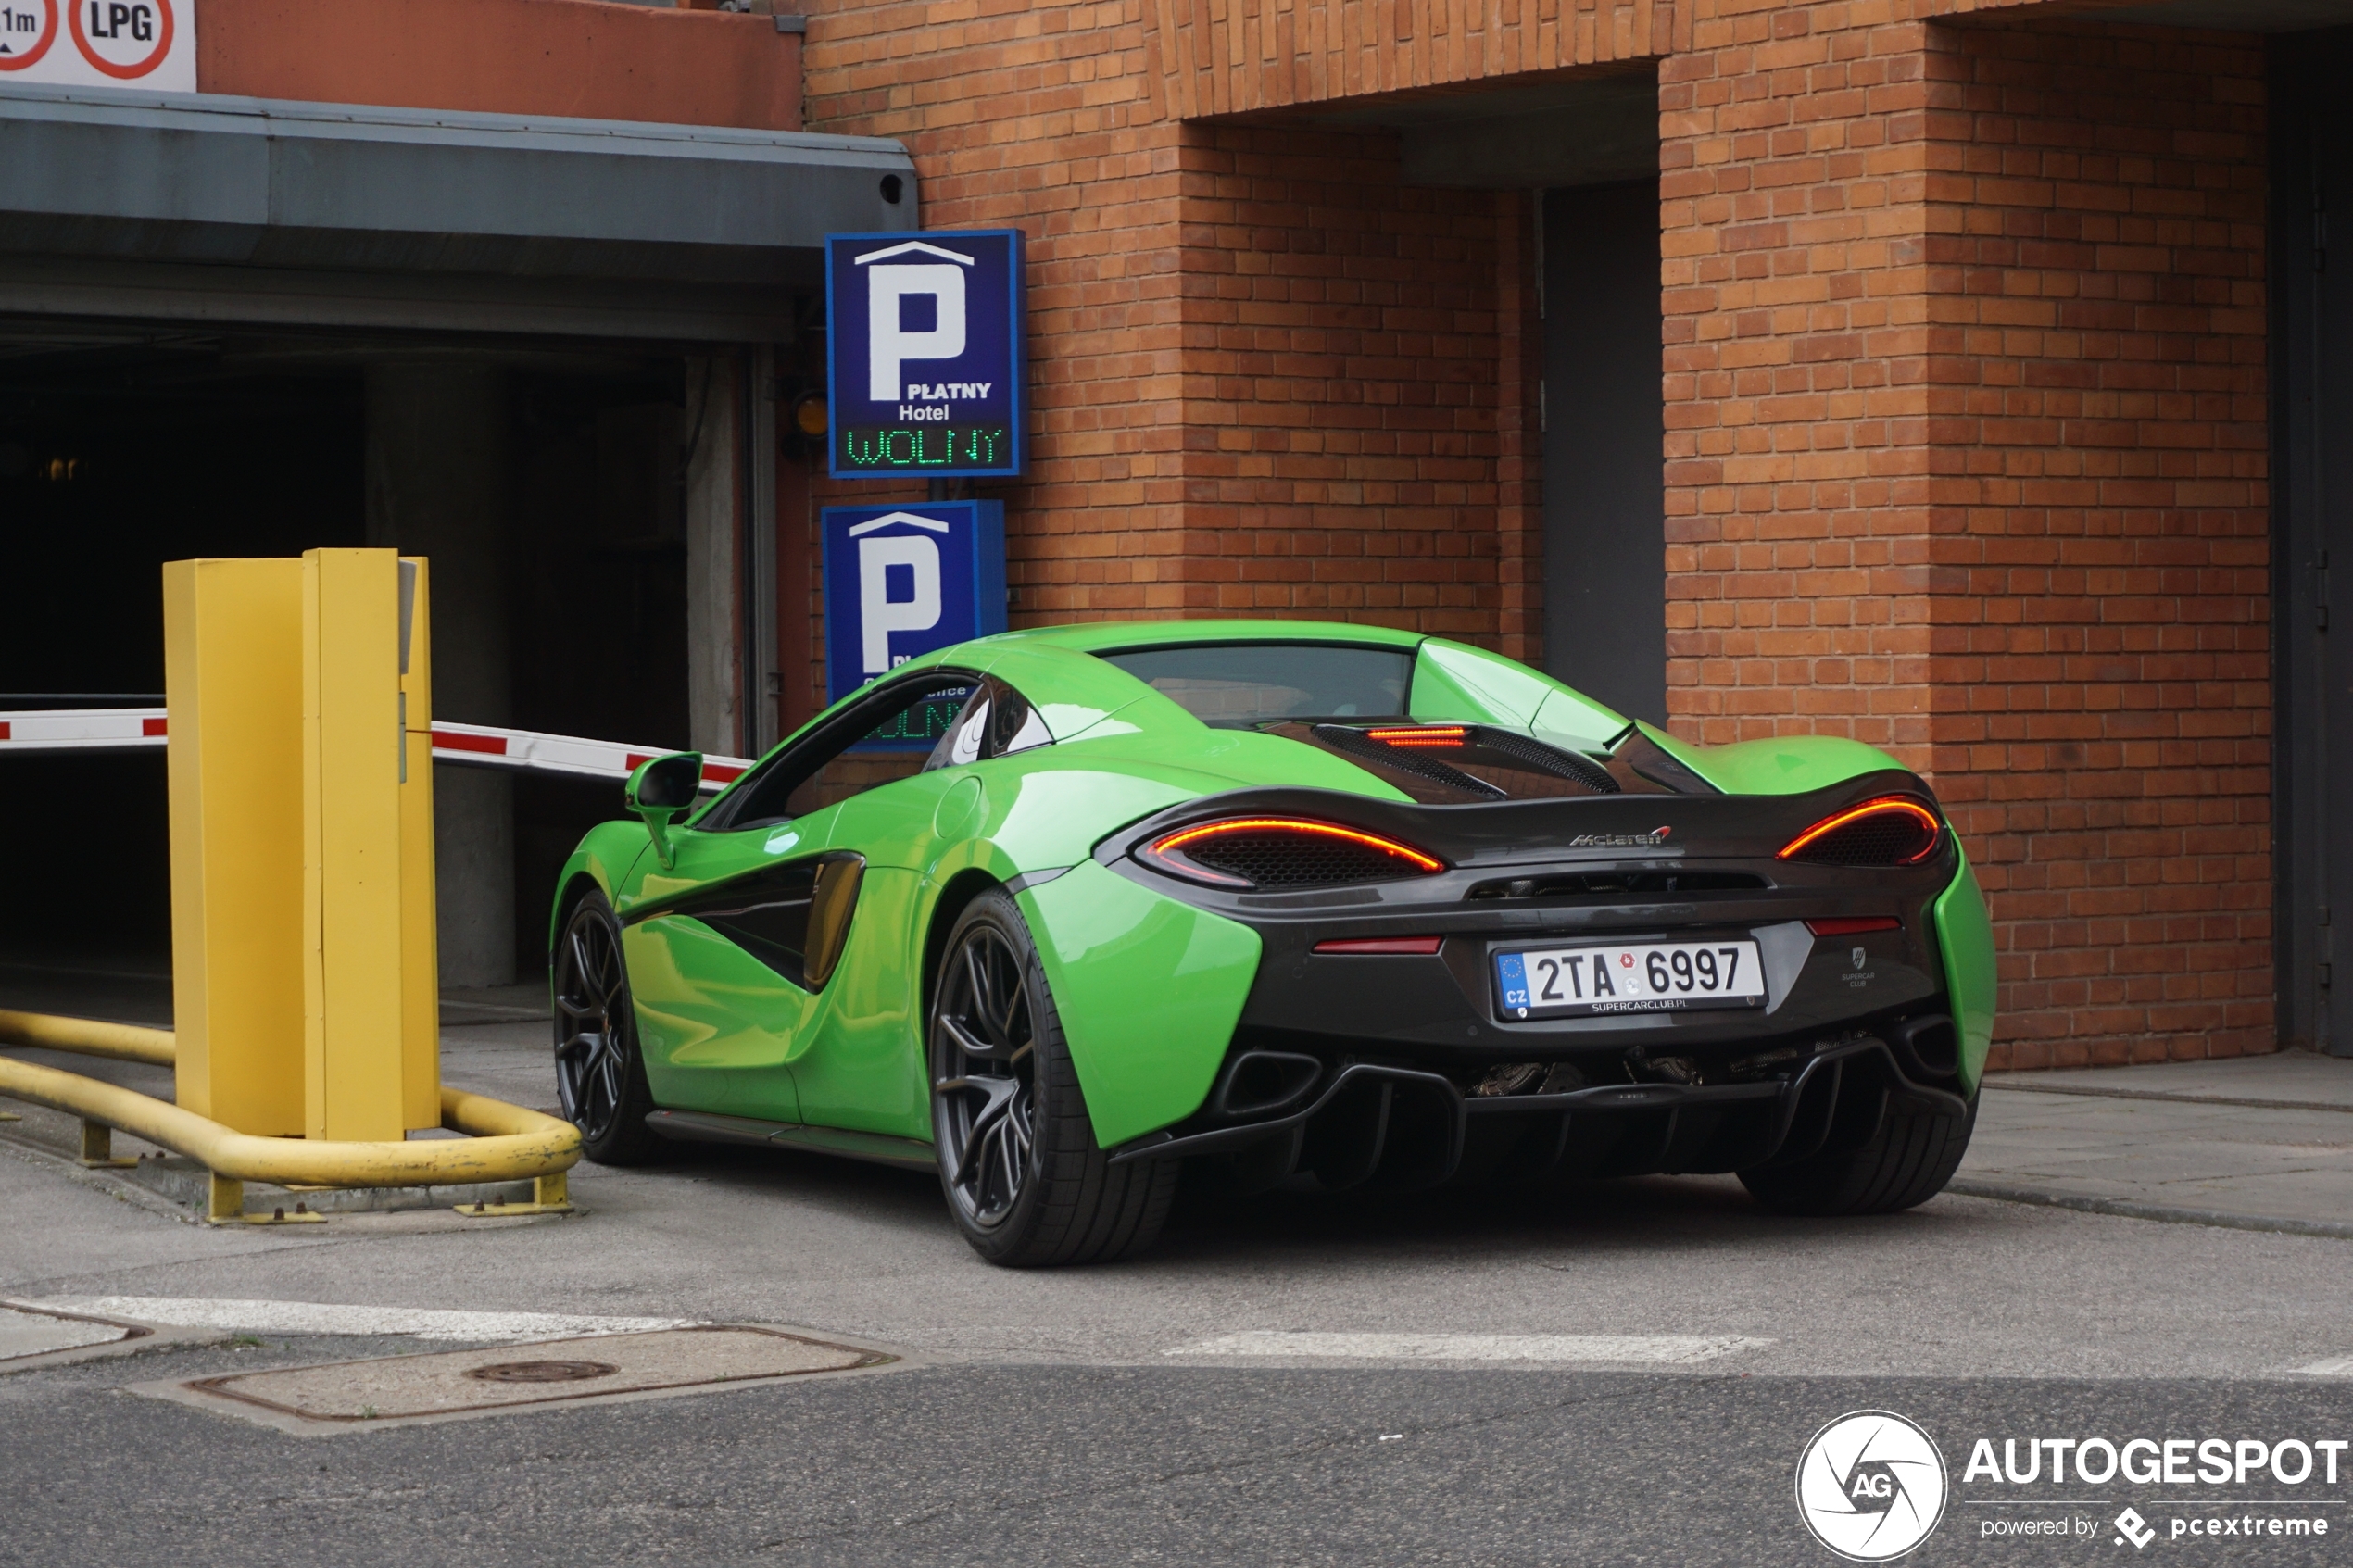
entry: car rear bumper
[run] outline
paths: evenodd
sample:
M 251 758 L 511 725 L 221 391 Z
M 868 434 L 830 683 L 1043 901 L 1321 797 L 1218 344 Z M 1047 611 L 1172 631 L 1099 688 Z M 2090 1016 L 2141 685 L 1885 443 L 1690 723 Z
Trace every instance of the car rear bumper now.
M 1559 1093 L 1467 1094 L 1449 1073 L 1380 1061 L 1317 1062 L 1312 1077 L 1298 1053 L 1238 1050 L 1198 1116 L 1114 1148 L 1112 1160 L 1229 1156 L 1263 1185 L 1302 1174 L 1327 1191 L 1361 1186 L 1409 1191 L 1466 1174 L 1614 1176 L 1747 1171 L 1805 1160 L 1834 1141 L 1844 1147 L 1869 1139 L 1892 1104 L 1906 1103 L 1959 1116 L 1967 1108 L 1927 1042 L 1938 1028 L 1950 1035 L 1951 1020 L 1932 1014 L 1886 1036 L 1869 1035 L 1821 1044 L 1774 1077 L 1728 1084 L 1607 1083 Z M 1236 1086 L 1271 1057 L 1297 1061 L 1290 1082 L 1273 1076 L 1274 1098 L 1238 1095 Z
M 1325 1185 L 1407 1182 L 1406 1168 L 1477 1166 L 1505 1142 L 1515 1162 L 1539 1160 L 1529 1127 L 1552 1118 L 1554 1163 L 1596 1172 L 1739 1170 L 1782 1157 L 1806 1094 L 1866 1104 L 1857 1073 L 1888 1094 L 1919 1090 L 1957 1101 L 1973 1085 L 1990 1008 L 1954 975 L 1938 907 L 1959 891 L 1978 898 L 1951 835 L 1930 859 L 1899 867 L 1838 867 L 1780 859 L 1773 847 L 1844 798 L 1687 798 L 1422 808 L 1297 791 L 1248 791 L 1176 807 L 1102 840 L 1090 869 L 1251 933 L 1261 949 L 1229 1040 L 1197 1082 L 1208 1092 L 1102 1140 L 1129 1157 L 1170 1149 L 1252 1150 L 1251 1160 L 1281 1164 L 1280 1134 L 1300 1133 L 1291 1172 L 1315 1171 Z M 1439 872 L 1329 887 L 1268 891 L 1193 884 L 1138 858 L 1135 847 L 1186 822 L 1242 813 L 1327 818 L 1422 847 L 1443 866 Z M 1528 1007 L 1543 960 L 1638 963 L 1637 950 L 1680 946 L 1718 954 L 1752 944 L 1763 995 L 1672 997 L 1644 986 L 1640 1010 Z M 1233 1088 L 1244 1060 L 1292 1060 L 1300 1102 L 1235 1112 Z M 1174 1003 L 1199 987 L 1174 968 L 1153 996 Z M 1843 1061 L 1859 1051 L 1868 1060 L 1826 1088 L 1818 1061 Z M 1866 795 L 1887 781 L 1859 781 L 1843 791 Z M 1666 818 L 1644 835 L 1615 831 Z M 1525 1093 L 1531 1073 L 1554 1093 Z

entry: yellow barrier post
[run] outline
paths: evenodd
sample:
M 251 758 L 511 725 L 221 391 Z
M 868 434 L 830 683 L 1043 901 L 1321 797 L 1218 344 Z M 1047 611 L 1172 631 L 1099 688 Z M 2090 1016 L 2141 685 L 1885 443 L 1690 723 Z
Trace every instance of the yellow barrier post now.
M 306 1134 L 315 1139 L 381 1141 L 403 1136 L 400 784 L 409 742 L 398 710 L 398 560 L 389 550 L 317 549 L 302 557 L 302 830 L 304 837 L 304 964 Z
M 410 1129 L 435 1127 L 440 1120 L 439 1021 L 433 785 L 429 570 L 422 557 L 399 558 L 399 696 L 404 760 L 399 784 L 402 1124 Z
M 580 1156 L 579 1131 L 565 1121 L 439 1085 L 427 563 L 385 550 L 313 550 L 298 560 L 190 560 L 165 567 L 175 1010 L 180 1032 L 0 1010 L 0 1041 L 174 1068 L 176 1105 L 83 1076 L 0 1057 L 0 1093 L 80 1117 L 82 1164 L 136 1164 L 111 1152 L 116 1128 L 195 1159 L 211 1173 L 205 1217 L 215 1223 L 318 1223 L 317 1213 L 245 1214 L 245 1183 L 346 1187 L 535 1181 L 530 1201 L 460 1208 L 460 1213 L 569 1212 L 566 1173 Z M 456 1140 L 408 1141 L 405 1132 L 437 1126 L 470 1135 Z
M 164 567 L 173 990 L 178 1040 L 175 1098 L 180 1107 L 245 1134 L 299 1136 L 304 1131 L 302 927 L 303 903 L 301 722 L 301 561 L 287 558 L 183 560 Z

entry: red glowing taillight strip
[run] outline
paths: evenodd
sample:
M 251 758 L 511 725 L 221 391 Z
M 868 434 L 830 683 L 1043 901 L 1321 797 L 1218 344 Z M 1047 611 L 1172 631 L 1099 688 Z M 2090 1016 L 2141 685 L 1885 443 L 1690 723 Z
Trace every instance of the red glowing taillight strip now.
M 1393 746 L 1460 749 L 1466 745 L 1469 731 L 1464 726 L 1433 727 L 1429 726 L 1416 726 L 1408 728 L 1371 728 L 1364 732 L 1368 737 Z
M 1297 819 L 1252 818 L 1227 820 L 1185 829 L 1157 840 L 1151 847 L 1151 853 L 1164 854 L 1182 850 L 1188 845 L 1204 838 L 1251 831 L 1296 833 L 1308 835 L 1336 838 L 1365 846 L 1406 860 L 1426 873 L 1443 871 L 1443 862 L 1407 846 L 1376 834 L 1327 823 Z
M 1937 815 L 1919 801 L 1906 797 L 1886 797 L 1863 803 L 1817 822 L 1778 852 L 1777 859 L 1788 860 L 1825 835 L 1866 817 L 1891 811 L 1912 816 L 1927 830 L 1930 838 L 1921 849 L 1898 863 L 1910 865 L 1925 859 L 1936 849 L 1944 826 Z
M 1430 935 L 1407 937 L 1343 939 L 1329 939 L 1315 943 L 1312 951 L 1317 954 L 1368 956 L 1432 956 L 1441 952 L 1442 937 Z
M 1901 929 L 1901 921 L 1893 917 L 1841 917 L 1811 920 L 1805 922 L 1811 935 L 1819 938 L 1825 938 Z
M 1444 871 L 1444 863 L 1409 846 L 1370 833 L 1311 820 L 1261 817 L 1221 820 L 1176 831 L 1140 847 L 1137 852 L 1145 860 L 1158 863 L 1163 870 L 1192 879 L 1244 889 L 1254 885 L 1250 880 L 1192 861 L 1184 852 L 1187 847 L 1208 839 L 1243 833 L 1290 833 L 1305 836 L 1336 839 L 1361 845 L 1399 859 L 1422 875 Z

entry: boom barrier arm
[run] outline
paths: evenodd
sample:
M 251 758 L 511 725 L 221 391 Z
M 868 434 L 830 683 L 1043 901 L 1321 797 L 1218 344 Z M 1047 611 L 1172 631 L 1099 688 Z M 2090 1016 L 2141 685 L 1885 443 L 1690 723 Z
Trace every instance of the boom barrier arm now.
M 431 726 L 434 760 L 456 765 L 625 781 L 638 765 L 666 752 L 665 748 L 436 720 Z M 0 754 L 72 750 L 106 752 L 162 748 L 168 742 L 167 712 L 162 707 L 41 710 L 0 710 Z M 752 759 L 706 755 L 699 789 L 715 793 L 752 767 Z

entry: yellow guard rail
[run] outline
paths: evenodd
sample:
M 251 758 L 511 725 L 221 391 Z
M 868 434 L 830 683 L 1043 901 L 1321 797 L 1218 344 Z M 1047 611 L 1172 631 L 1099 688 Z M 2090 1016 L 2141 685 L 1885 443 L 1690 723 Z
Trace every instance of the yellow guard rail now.
M 243 1181 L 329 1187 L 469 1184 L 532 1179 L 538 1183 L 533 1204 L 504 1206 L 497 1212 L 549 1211 L 568 1208 L 565 1173 L 580 1158 L 580 1135 L 573 1124 L 527 1109 L 447 1087 L 440 1088 L 442 1126 L 472 1135 L 462 1140 L 333 1141 L 245 1135 L 165 1101 L 81 1075 L 0 1056 L 0 1094 L 79 1116 L 86 1122 L 124 1132 L 195 1160 L 214 1173 L 208 1219 L 233 1222 L 243 1217 Z M 0 1042 L 172 1067 L 177 1058 L 171 1031 L 0 1010 Z

